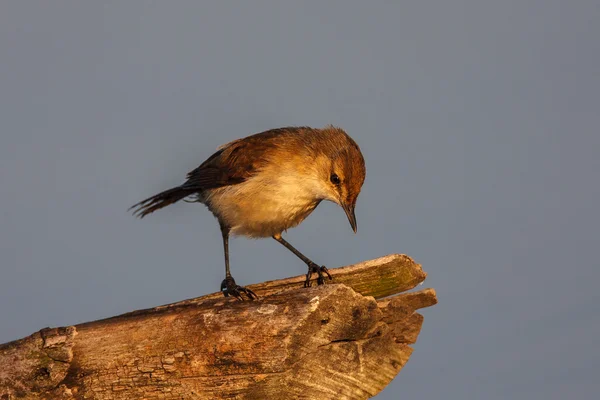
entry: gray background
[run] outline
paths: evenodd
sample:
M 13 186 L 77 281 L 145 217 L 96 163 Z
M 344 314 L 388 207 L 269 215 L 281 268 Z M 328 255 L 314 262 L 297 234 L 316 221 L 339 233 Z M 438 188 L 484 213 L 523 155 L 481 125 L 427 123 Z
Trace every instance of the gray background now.
M 425 286 L 437 288 L 440 304 L 424 311 L 425 323 L 409 364 L 378 398 L 515 399 L 556 399 L 594 397 L 600 388 L 600 329 L 598 283 L 600 56 L 600 7 L 597 1 L 414 1 L 393 2 L 301 2 L 1 1 L 0 6 L 0 321 L 0 343 L 22 337 L 43 327 L 73 324 L 188 298 L 217 290 L 223 276 L 221 240 L 216 221 L 202 205 L 177 204 L 139 222 L 125 211 L 134 202 L 178 183 L 222 142 L 278 126 L 339 124 L 359 142 L 367 161 L 367 179 L 357 205 L 358 235 L 353 235 L 342 210 L 330 203 L 321 205 L 300 227 L 290 231 L 286 238 L 312 258 L 331 267 L 396 253 L 408 253 L 430 274 Z M 240 284 L 302 274 L 304 265 L 272 240 L 232 240 L 232 271 Z

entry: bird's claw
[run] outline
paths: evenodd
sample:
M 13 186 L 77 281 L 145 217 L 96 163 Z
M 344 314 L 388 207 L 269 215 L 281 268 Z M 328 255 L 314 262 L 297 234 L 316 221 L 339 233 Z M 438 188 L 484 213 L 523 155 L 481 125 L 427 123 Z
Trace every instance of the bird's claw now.
M 324 274 L 332 281 L 332 277 L 327 268 L 327 267 L 318 265 L 313 263 L 309 265 L 307 274 L 306 275 L 306 279 L 304 283 L 304 287 L 311 287 L 312 283 L 311 281 L 313 272 L 318 275 L 317 280 L 317 285 L 323 285 L 325 282 Z
M 225 297 L 229 297 L 230 295 L 242 301 L 244 300 L 242 293 L 243 293 L 247 296 L 249 300 L 253 300 L 258 299 L 258 296 L 251 290 L 242 286 L 237 285 L 235 281 L 232 277 L 226 277 L 221 284 L 221 290 Z

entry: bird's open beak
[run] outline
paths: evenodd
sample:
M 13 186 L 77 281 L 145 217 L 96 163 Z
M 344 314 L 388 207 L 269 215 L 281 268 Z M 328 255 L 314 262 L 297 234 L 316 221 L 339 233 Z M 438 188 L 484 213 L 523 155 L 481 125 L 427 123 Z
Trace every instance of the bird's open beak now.
M 357 225 L 355 213 L 355 204 L 349 205 L 344 204 L 342 207 L 344 210 L 346 214 L 350 224 L 355 234 L 357 231 Z

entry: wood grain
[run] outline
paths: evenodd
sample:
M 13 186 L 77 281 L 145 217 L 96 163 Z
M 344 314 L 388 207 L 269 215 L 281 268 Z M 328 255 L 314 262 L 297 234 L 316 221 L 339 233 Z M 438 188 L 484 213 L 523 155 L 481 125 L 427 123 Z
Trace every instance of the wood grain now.
M 336 283 L 302 289 L 303 276 L 249 286 L 260 296 L 260 300 L 242 302 L 215 294 L 65 328 L 45 329 L 26 338 L 0 346 L 0 399 L 233 399 L 364 399 L 374 396 L 392 380 L 408 360 L 423 321 L 417 309 L 434 305 L 437 301 L 433 288 L 376 300 L 372 295 L 387 296 L 412 288 L 426 278 L 419 266 L 406 256 L 393 255 L 331 271 Z

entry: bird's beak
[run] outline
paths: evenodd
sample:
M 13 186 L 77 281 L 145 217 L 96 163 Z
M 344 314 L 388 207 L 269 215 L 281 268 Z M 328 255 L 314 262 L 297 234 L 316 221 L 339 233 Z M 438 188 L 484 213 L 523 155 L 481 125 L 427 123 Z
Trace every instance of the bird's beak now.
M 349 204 L 351 205 L 344 204 L 342 207 L 344 210 L 346 214 L 350 224 L 355 234 L 357 231 L 357 225 L 355 213 L 355 205 L 353 204 Z

